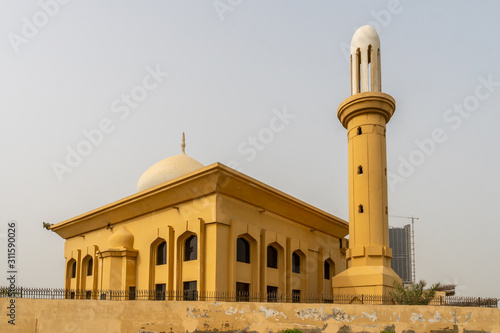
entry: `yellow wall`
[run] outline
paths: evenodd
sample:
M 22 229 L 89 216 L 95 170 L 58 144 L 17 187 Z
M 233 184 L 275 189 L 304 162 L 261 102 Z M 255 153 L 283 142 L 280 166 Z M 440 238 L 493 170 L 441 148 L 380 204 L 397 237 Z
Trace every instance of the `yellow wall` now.
M 76 260 L 79 279 L 67 279 L 66 288 L 77 289 L 105 289 L 126 290 L 133 285 L 138 290 L 155 289 L 155 284 L 165 283 L 167 290 L 182 291 L 184 281 L 197 281 L 197 291 L 236 291 L 236 282 L 250 283 L 250 292 L 267 293 L 267 286 L 277 286 L 280 293 L 291 293 L 293 289 L 301 290 L 302 294 L 321 294 L 330 295 L 332 291 L 331 283 L 324 279 L 323 266 L 326 259 L 339 271 L 345 266 L 345 256 L 340 251 L 339 238 L 314 229 L 314 226 L 308 226 L 306 221 L 295 221 L 278 215 L 232 197 L 219 194 L 213 194 L 202 198 L 184 202 L 115 224 L 110 228 L 102 228 L 66 239 L 65 254 L 69 269 L 71 260 Z M 251 264 L 236 262 L 236 243 L 241 236 L 251 244 Z M 184 241 L 194 233 L 198 239 L 198 251 L 197 260 L 184 262 Z M 267 248 L 270 244 L 278 249 L 278 269 L 267 268 Z M 117 245 L 111 239 L 117 232 L 134 235 L 132 247 Z M 167 261 L 165 265 L 156 265 L 156 246 L 164 240 L 167 244 Z M 294 252 L 301 256 L 301 274 L 292 273 L 291 259 Z M 87 278 L 85 263 L 91 256 L 97 269 Z
M 354 294 L 369 294 L 386 295 L 390 293 L 394 282 L 402 283 L 400 279 L 391 267 L 392 250 L 389 246 L 388 227 L 388 214 L 386 152 L 386 125 L 395 110 L 395 101 L 391 96 L 377 91 L 370 91 L 356 94 L 343 101 L 338 110 L 339 119 L 348 132 L 349 208 L 349 247 L 347 254 L 349 268 L 333 279 L 332 284 L 336 293 Z
M 472 308 L 425 306 L 387 306 L 324 304 L 204 302 L 138 301 L 56 300 L 16 299 L 16 326 L 9 325 L 6 318 L 0 321 L 0 332 L 36 332 L 43 333 L 64 332 L 79 333 L 92 332 L 129 333 L 141 331 L 150 332 L 168 332 L 219 331 L 278 332 L 290 328 L 295 328 L 310 332 L 379 332 L 385 329 L 391 329 L 397 333 L 414 331 L 419 333 L 424 332 L 489 332 L 496 333 L 500 332 L 500 310 L 489 308 Z M 0 308 L 7 309 L 9 298 L 0 298 Z

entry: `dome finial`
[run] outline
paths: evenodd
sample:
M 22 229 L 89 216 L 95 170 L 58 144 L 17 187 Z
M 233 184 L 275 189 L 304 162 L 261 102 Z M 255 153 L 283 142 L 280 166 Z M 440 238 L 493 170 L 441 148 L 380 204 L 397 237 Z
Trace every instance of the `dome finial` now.
M 182 143 L 181 145 L 182 153 L 185 154 L 185 146 L 186 148 L 185 139 L 185 134 L 183 131 L 182 136 Z

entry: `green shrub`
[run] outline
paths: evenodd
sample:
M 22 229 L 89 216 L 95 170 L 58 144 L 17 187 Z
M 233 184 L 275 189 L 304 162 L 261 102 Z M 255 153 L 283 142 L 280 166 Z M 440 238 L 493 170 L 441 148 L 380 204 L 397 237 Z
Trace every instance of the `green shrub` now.
M 282 333 L 304 333 L 301 330 L 297 329 L 285 329 L 287 330 L 283 330 Z
M 412 305 L 428 305 L 435 296 L 436 290 L 440 285 L 439 283 L 433 284 L 429 289 L 425 289 L 426 283 L 423 279 L 417 283 L 412 284 L 409 288 L 405 289 L 400 283 L 395 282 L 393 283 L 394 291 L 389 294 L 395 299 L 393 300 L 399 304 Z

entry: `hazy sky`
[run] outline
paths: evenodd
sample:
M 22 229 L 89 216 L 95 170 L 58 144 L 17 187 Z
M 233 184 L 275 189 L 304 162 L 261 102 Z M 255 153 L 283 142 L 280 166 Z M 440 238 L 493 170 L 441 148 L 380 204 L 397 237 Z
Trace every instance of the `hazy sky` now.
M 7 221 L 18 221 L 19 286 L 64 287 L 64 239 L 42 228 L 42 222 L 57 223 L 135 193 L 138 179 L 153 163 L 180 152 L 181 133 L 186 132 L 188 154 L 205 165 L 220 162 L 335 215 L 348 220 L 347 137 L 336 115 L 338 105 L 350 95 L 350 72 L 346 52 L 355 29 L 368 23 L 374 26 L 381 36 L 382 90 L 396 98 L 397 109 L 387 128 L 390 215 L 416 216 L 416 279 L 459 284 L 458 295 L 500 297 L 500 218 L 496 210 L 499 206 L 500 78 L 499 1 L 341 1 L 97 1 L 59 0 L 23 1 L 5 0 L 0 3 L 0 153 L 0 246 L 5 250 Z M 6 250 L 0 257 L 0 272 L 6 272 Z M 410 220 L 390 218 L 390 225 L 402 226 Z

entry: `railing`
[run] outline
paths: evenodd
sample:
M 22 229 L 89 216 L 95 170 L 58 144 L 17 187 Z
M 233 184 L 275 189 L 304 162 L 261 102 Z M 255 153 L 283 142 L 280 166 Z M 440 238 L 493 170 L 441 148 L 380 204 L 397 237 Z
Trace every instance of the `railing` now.
M 493 298 L 471 297 L 465 297 L 449 296 L 445 298 L 446 305 L 453 306 L 476 307 L 482 307 L 497 308 L 499 299 Z
M 299 294 L 295 292 L 290 294 L 284 293 L 260 293 L 238 292 L 217 292 L 177 291 L 135 290 L 128 291 L 118 290 L 83 290 L 40 288 L 26 288 L 20 287 L 13 289 L 5 287 L 0 287 L 0 297 L 40 299 L 53 299 L 108 300 L 114 301 L 133 300 L 143 300 L 160 301 L 164 300 L 177 301 L 208 301 L 231 302 L 276 302 L 283 303 L 287 302 L 308 303 L 358 304 L 364 304 L 381 305 L 386 304 L 395 305 L 399 304 L 390 296 L 372 295 L 355 295 L 341 294 L 329 295 Z M 428 305 L 449 306 L 486 307 L 497 308 L 499 299 L 492 298 L 447 296 L 449 297 L 435 297 Z

